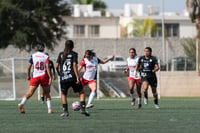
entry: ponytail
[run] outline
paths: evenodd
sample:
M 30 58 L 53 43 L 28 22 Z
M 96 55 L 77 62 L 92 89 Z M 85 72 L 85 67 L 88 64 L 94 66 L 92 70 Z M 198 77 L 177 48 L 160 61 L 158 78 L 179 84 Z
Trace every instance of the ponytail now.
M 74 44 L 72 40 L 67 40 L 65 43 L 65 47 L 62 58 L 62 62 L 63 64 L 68 55 L 72 50 L 74 48 Z

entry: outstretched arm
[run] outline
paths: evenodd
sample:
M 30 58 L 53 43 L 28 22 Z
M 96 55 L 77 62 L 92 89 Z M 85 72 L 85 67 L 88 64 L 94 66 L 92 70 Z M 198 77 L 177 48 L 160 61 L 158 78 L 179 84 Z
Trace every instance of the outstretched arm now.
M 27 75 L 27 80 L 31 80 L 29 79 L 31 78 L 30 73 L 32 65 L 31 63 L 28 64 Z
M 115 57 L 113 54 L 111 57 L 100 62 L 102 64 L 108 63 L 107 62 Z
M 56 70 L 59 76 L 60 76 L 59 65 L 59 63 L 56 63 Z

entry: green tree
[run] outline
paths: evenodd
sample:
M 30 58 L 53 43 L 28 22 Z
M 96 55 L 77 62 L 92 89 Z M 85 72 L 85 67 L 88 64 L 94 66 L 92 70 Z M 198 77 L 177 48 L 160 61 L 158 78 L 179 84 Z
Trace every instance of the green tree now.
M 196 39 L 194 38 L 188 38 L 184 40 L 181 44 L 183 46 L 185 54 L 189 57 L 194 58 L 195 60 L 196 56 Z
M 89 5 L 87 4 L 92 4 L 94 9 L 95 10 L 102 11 L 100 12 L 104 15 L 105 14 L 105 10 L 107 7 L 106 3 L 101 0 L 75 0 L 74 3 L 75 4 L 84 4 Z
M 156 30 L 156 26 L 155 21 L 149 18 L 148 18 L 144 20 L 139 19 L 135 19 L 132 23 L 133 29 L 133 31 L 129 34 L 134 36 L 137 37 L 151 37 L 155 34 Z
M 34 47 L 37 41 L 41 41 L 45 43 L 47 48 L 53 50 L 54 46 L 57 44 L 57 40 L 60 40 L 66 34 L 63 28 L 67 25 L 63 19 L 63 16 L 67 16 L 71 14 L 67 3 L 60 0 L 0 0 L 0 48 L 5 48 L 9 45 L 14 45 L 15 47 L 29 51 Z

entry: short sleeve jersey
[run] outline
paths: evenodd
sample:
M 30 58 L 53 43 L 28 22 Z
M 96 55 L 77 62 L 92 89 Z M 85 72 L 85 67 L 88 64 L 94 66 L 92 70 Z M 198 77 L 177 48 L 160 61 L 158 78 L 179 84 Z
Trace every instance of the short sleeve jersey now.
M 83 59 L 80 65 L 80 66 L 85 67 L 85 71 L 83 75 L 83 78 L 89 81 L 94 80 L 96 80 L 97 72 L 97 68 L 99 63 L 101 62 L 99 58 L 95 57 L 94 57 L 90 60 L 89 60 L 86 58 Z
M 146 59 L 145 56 L 141 56 L 139 59 L 138 64 L 139 62 L 139 66 L 142 66 L 142 69 L 140 70 L 141 74 L 141 77 L 150 77 L 155 76 L 155 72 L 152 72 L 152 71 L 154 68 L 157 63 L 158 65 L 158 61 L 156 57 L 154 56 L 149 57 L 151 58 Z
M 29 63 L 33 64 L 33 78 L 41 76 L 45 74 L 46 74 L 46 66 L 47 62 L 49 65 L 49 56 L 42 52 L 37 52 L 33 54 L 32 53 L 30 60 L 29 58 Z
M 127 57 L 127 61 L 129 70 L 129 77 L 131 77 L 135 79 L 140 79 L 140 75 L 138 71 L 137 72 L 135 76 L 134 73 L 136 71 L 135 68 L 138 62 L 139 58 L 138 56 L 135 56 L 133 59 L 129 57 L 128 59 Z
M 76 78 L 73 67 L 73 63 L 79 64 L 78 63 L 78 54 L 76 52 L 72 51 L 67 55 L 67 56 L 65 60 L 64 61 L 63 63 L 62 60 L 63 52 L 59 53 L 57 60 L 57 63 L 59 63 L 60 75 L 60 81 L 63 82 L 72 82 L 76 81 Z

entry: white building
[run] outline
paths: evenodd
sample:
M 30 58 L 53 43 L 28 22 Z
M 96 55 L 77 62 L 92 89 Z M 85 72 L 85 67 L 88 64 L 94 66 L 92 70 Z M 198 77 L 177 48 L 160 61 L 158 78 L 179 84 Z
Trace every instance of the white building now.
M 133 25 L 132 27 L 131 23 L 135 19 L 139 19 L 144 20 L 148 18 L 149 18 L 155 21 L 156 25 L 156 26 L 161 28 L 162 24 L 162 16 L 161 14 L 157 15 L 158 13 L 159 8 L 155 6 L 149 6 L 151 13 L 148 15 L 143 14 L 143 5 L 141 4 L 126 4 L 124 7 L 124 15 L 123 13 L 122 15 L 120 10 L 116 13 L 121 15 L 117 17 L 115 16 L 113 12 L 109 12 L 109 9 L 106 13 L 106 17 L 100 16 L 100 12 L 94 12 L 93 9 L 92 5 L 74 5 L 74 14 L 70 17 L 66 17 L 64 18 L 68 25 L 66 29 L 67 33 L 67 37 L 72 38 L 123 38 L 125 31 L 128 36 L 126 37 L 133 37 L 128 35 L 133 29 Z M 168 37 L 175 37 L 179 38 L 194 37 L 196 36 L 196 31 L 195 26 L 192 22 L 191 24 L 190 18 L 186 15 L 179 15 L 172 13 L 165 13 L 164 16 L 164 20 L 165 28 Z M 156 34 L 158 36 L 162 36 L 162 35 L 161 31 Z

